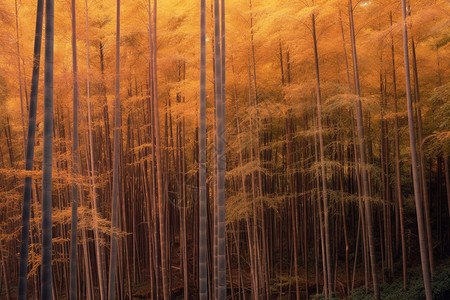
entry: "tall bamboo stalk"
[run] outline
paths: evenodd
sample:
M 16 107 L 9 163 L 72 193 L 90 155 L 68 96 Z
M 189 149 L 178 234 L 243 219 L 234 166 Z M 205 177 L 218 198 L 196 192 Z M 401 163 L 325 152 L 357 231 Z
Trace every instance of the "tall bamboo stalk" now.
M 356 94 L 358 95 L 358 99 L 355 104 L 356 115 L 358 136 L 360 154 L 362 182 L 362 187 L 365 205 L 365 215 L 369 249 L 374 295 L 377 300 L 380 300 L 376 267 L 376 258 L 372 222 L 372 216 L 371 205 L 369 197 L 370 194 L 369 189 L 369 180 L 367 172 L 366 144 L 365 144 L 363 116 L 360 95 L 361 97 L 359 78 L 357 58 L 354 23 L 353 18 L 353 8 L 352 1 L 349 0 L 348 7 L 349 5 L 349 13 L 351 37 L 354 77 Z
M 53 145 L 53 64 L 54 32 L 54 0 L 46 0 L 45 21 L 45 64 L 44 87 L 44 129 L 43 152 L 43 177 L 42 200 L 42 257 L 41 270 L 42 274 L 41 281 L 41 299 L 46 300 L 52 298 L 52 175 Z
M 92 112 L 91 108 L 90 85 L 90 66 L 89 43 L 89 27 L 88 6 L 88 2 L 89 1 L 85 0 L 86 24 L 86 47 L 87 65 L 86 94 L 88 105 L 88 125 L 89 143 L 90 165 L 90 179 L 92 187 L 91 188 L 91 197 L 93 214 L 94 230 L 94 236 L 95 250 L 98 278 L 100 297 L 101 300 L 105 299 L 104 290 L 104 283 L 103 270 L 101 261 L 100 244 L 100 239 L 98 227 L 98 207 L 96 193 L 97 193 L 96 186 L 95 172 L 94 155 L 94 143 L 92 125 Z
M 204 300 L 208 299 L 207 248 L 207 206 L 206 171 L 206 91 L 206 7 L 205 0 L 201 0 L 201 19 L 200 23 L 201 31 L 200 43 L 201 52 L 200 65 L 201 63 L 200 80 L 199 135 L 199 218 L 199 299 Z
M 396 179 L 396 190 L 399 212 L 400 229 L 402 253 L 403 271 L 403 287 L 406 291 L 407 281 L 407 275 L 406 248 L 405 233 L 403 217 L 403 201 L 401 187 L 401 180 L 400 157 L 399 146 L 400 142 L 399 140 L 398 117 L 398 102 L 396 80 L 396 73 L 394 49 L 394 42 L 393 35 L 391 35 L 391 42 L 392 64 L 392 77 L 393 83 L 394 105 L 394 111 L 395 115 L 394 124 L 394 144 Z M 390 13 L 390 23 L 392 27 L 392 13 Z
M 111 215 L 111 228 L 112 226 L 110 257 L 109 290 L 108 295 L 111 300 L 115 299 L 117 263 L 118 249 L 117 232 L 119 223 L 118 210 L 119 184 L 119 162 L 120 144 L 119 140 L 121 136 L 120 98 L 120 0 L 117 0 L 116 17 L 116 42 L 115 89 L 114 118 L 114 131 L 113 140 L 114 146 L 113 169 L 113 185 L 112 192 Z
M 38 0 L 37 5 L 36 22 L 34 48 L 32 82 L 31 86 L 30 103 L 27 140 L 25 169 L 29 171 L 33 170 L 34 150 L 36 127 L 36 121 L 37 101 L 39 81 L 40 59 L 42 35 L 43 16 L 44 4 L 44 0 Z M 19 279 L 19 294 L 18 298 L 21 300 L 27 299 L 27 278 L 28 256 L 28 250 L 30 230 L 31 201 L 32 191 L 32 177 L 26 176 L 25 181 L 23 199 L 22 226 L 20 256 Z
M 411 95 L 409 60 L 407 28 L 406 13 L 406 1 L 402 0 L 403 35 L 403 48 L 404 62 L 406 86 L 406 92 L 408 116 L 408 123 L 410 139 L 410 145 L 412 168 L 413 177 L 414 195 L 416 210 L 417 221 L 419 237 L 419 242 L 421 257 L 421 262 L 426 298 L 428 300 L 432 300 L 432 294 L 430 278 L 430 272 L 425 228 L 421 193 L 420 190 L 420 181 L 418 169 L 418 165 L 414 127 L 414 119 Z
M 78 298 L 77 293 L 77 228 L 78 218 L 77 214 L 78 198 L 78 185 L 76 176 L 78 176 L 79 169 L 78 136 L 78 73 L 77 58 L 76 35 L 76 1 L 72 0 L 71 4 L 72 32 L 72 40 L 71 38 L 72 47 L 73 83 L 73 123 L 72 146 L 72 176 L 74 180 L 72 187 L 72 208 L 71 231 L 70 269 L 70 296 L 72 300 L 76 300 Z

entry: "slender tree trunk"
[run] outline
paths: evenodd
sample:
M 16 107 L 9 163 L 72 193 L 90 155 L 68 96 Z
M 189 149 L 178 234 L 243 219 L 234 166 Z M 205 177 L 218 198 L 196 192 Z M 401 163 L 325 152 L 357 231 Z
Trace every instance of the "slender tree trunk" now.
M 252 231 L 250 227 L 250 221 L 248 212 L 246 210 L 245 215 L 245 220 L 247 232 L 247 238 L 248 248 L 250 259 L 251 286 L 252 295 L 254 300 L 257 300 L 258 294 L 258 286 L 256 278 L 256 269 L 254 249 L 253 245 L 254 237 L 252 237 Z M 245 177 L 243 165 L 243 155 L 240 126 L 239 113 L 237 94 L 237 89 L 236 82 L 234 79 L 234 95 L 236 114 L 236 125 L 238 144 L 239 160 L 239 164 L 241 169 L 242 190 L 247 203 L 247 191 L 245 181 Z M 234 65 L 232 69 L 234 74 Z M 251 82 L 249 77 L 249 84 Z
M 322 258 L 323 278 L 324 283 L 323 287 L 326 300 L 330 296 L 328 287 L 329 286 L 328 279 L 329 277 L 327 273 L 327 261 L 325 239 L 324 226 L 322 202 L 320 198 L 320 178 L 319 171 L 318 167 L 315 167 L 315 177 L 317 193 L 317 202 L 319 205 L 319 225 L 321 245 Z M 314 150 L 315 164 L 319 163 L 319 157 L 317 141 L 317 135 L 318 134 L 314 133 Z M 316 125 L 316 121 L 313 115 L 313 127 L 317 126 Z
M 266 297 L 270 299 L 270 292 L 268 268 L 268 264 L 262 262 L 266 259 L 266 251 L 267 247 L 266 236 L 264 233 L 265 225 L 262 199 L 264 190 L 263 189 L 262 175 L 260 170 L 261 168 L 261 154 L 260 145 L 261 141 L 260 132 L 260 123 L 258 105 L 258 94 L 256 70 L 256 63 L 254 39 L 253 17 L 252 6 L 252 2 L 253 1 L 249 0 L 250 16 L 250 25 L 251 45 L 254 89 L 255 89 L 254 99 L 256 126 L 256 131 L 257 135 L 256 140 L 256 147 L 255 151 L 258 169 L 256 172 L 258 177 L 258 189 L 256 192 L 259 198 L 261 222 L 262 236 L 261 234 L 262 249 L 262 253 L 257 252 L 258 256 L 262 255 L 262 258 L 258 260 L 261 266 L 259 273 L 261 277 L 260 281 L 264 283 L 263 289 L 265 289 Z M 252 180 L 254 180 L 254 174 L 252 174 Z
M 97 218 L 98 214 L 98 207 L 96 195 L 97 194 L 96 185 L 95 175 L 94 152 L 94 143 L 92 125 L 91 99 L 90 96 L 90 67 L 89 44 L 89 29 L 88 6 L 88 2 L 89 1 L 85 0 L 86 22 L 86 44 L 87 66 L 87 87 L 86 87 L 88 107 L 88 120 L 89 142 L 90 164 L 90 179 L 92 187 L 91 189 L 92 201 L 92 206 L 94 226 L 94 237 L 96 260 L 99 287 L 100 297 L 101 300 L 105 299 L 104 292 L 104 286 L 103 271 L 100 254 L 100 238 L 98 228 L 98 222 Z
M 207 145 L 206 136 L 206 7 L 205 0 L 201 0 L 201 19 L 200 23 L 201 31 L 200 43 L 201 45 L 201 55 L 200 62 L 201 66 L 200 77 L 200 99 L 199 132 L 199 205 L 199 300 L 208 300 L 208 289 L 207 254 L 207 206 L 206 171 L 206 149 Z
M 449 220 L 450 218 L 450 181 L 449 162 L 448 155 L 444 154 L 444 167 L 446 186 L 447 197 L 449 216 Z
M 155 141 L 156 162 L 157 176 L 158 205 L 160 237 L 161 261 L 161 269 L 163 284 L 163 292 L 164 300 L 168 300 L 170 296 L 169 285 L 168 266 L 166 244 L 166 212 L 164 200 L 165 192 L 163 185 L 162 163 L 161 152 L 160 132 L 159 109 L 157 84 L 157 76 L 156 27 L 157 0 L 153 0 L 153 21 L 149 18 L 150 24 L 153 23 L 153 26 L 149 26 L 154 30 L 150 30 L 150 52 L 152 63 L 152 70 L 153 108 L 154 129 Z M 149 8 L 150 10 L 150 0 L 149 1 Z M 149 17 L 151 16 L 149 10 Z
M 37 101 L 39 81 L 40 58 L 42 35 L 43 16 L 44 4 L 44 0 L 37 0 L 37 7 L 35 37 L 34 45 L 33 66 L 32 81 L 30 99 L 30 103 L 27 141 L 25 170 L 29 171 L 33 171 L 34 150 L 36 126 L 36 119 Z M 32 193 L 32 177 L 26 177 L 24 190 L 23 201 L 22 226 L 20 257 L 19 286 L 19 294 L 18 298 L 21 300 L 27 299 L 27 277 L 28 255 L 28 250 L 30 230 L 31 199 Z
M 53 59 L 54 37 L 54 0 L 47 0 L 45 15 L 46 19 L 45 26 L 45 65 L 44 88 L 44 122 L 43 161 L 42 216 L 42 257 L 41 270 L 42 274 L 41 281 L 41 299 L 46 300 L 52 298 L 52 185 L 53 133 Z
M 317 41 L 316 34 L 315 17 L 313 13 L 312 18 L 312 29 L 314 48 L 315 68 L 316 72 L 317 104 L 317 117 L 319 142 L 320 160 L 321 167 L 322 187 L 322 191 L 324 208 L 324 223 L 326 251 L 327 270 L 328 280 L 328 287 L 329 295 L 332 296 L 333 292 L 331 260 L 331 244 L 330 239 L 329 216 L 328 200 L 327 189 L 327 181 L 325 163 L 324 152 L 323 131 L 322 126 L 321 103 L 321 91 L 320 84 L 319 65 L 318 58 Z
M 11 299 L 11 297 L 10 290 L 8 280 L 8 274 L 6 270 L 5 261 L 3 254 L 4 253 L 0 253 L 2 267 L 1 265 L 0 277 L 3 272 L 4 283 L 5 281 L 6 297 L 9 300 Z M 2 291 L 2 288 L 0 284 L 0 291 Z M 1 280 L 0 282 L 1 284 Z
M 72 14 L 72 50 L 73 72 L 73 123 L 72 146 L 72 176 L 75 180 L 72 187 L 72 208 L 71 231 L 70 269 L 70 296 L 72 300 L 76 300 L 78 298 L 77 293 L 77 228 L 78 218 L 77 214 L 78 198 L 78 188 L 77 177 L 79 172 L 78 139 L 78 76 L 77 78 L 78 70 L 77 63 L 76 30 L 76 5 L 75 0 L 72 0 L 71 6 Z
M 401 235 L 402 258 L 403 266 L 403 289 L 406 290 L 407 284 L 407 276 L 406 247 L 403 216 L 403 201 L 401 187 L 401 176 L 400 159 L 399 144 L 398 115 L 398 103 L 396 83 L 396 73 L 394 49 L 394 43 L 393 36 L 391 36 L 392 65 L 392 78 L 393 82 L 394 104 L 394 111 L 395 115 L 394 124 L 394 145 L 395 159 L 396 181 L 396 189 L 399 212 L 399 219 Z M 392 13 L 390 13 L 390 22 L 392 27 Z
M 434 262 L 433 247 L 431 227 L 430 212 L 430 205 L 428 195 L 428 188 L 425 173 L 425 158 L 423 150 L 423 136 L 422 119 L 419 88 L 418 75 L 416 55 L 414 39 L 412 36 L 412 42 L 413 68 L 415 100 L 416 104 L 417 124 L 419 153 L 418 154 L 419 164 L 420 182 L 421 182 L 424 211 L 424 217 L 427 241 L 428 251 L 430 270 L 431 275 L 435 274 L 434 273 Z
M 17 0 L 15 0 L 15 12 L 16 34 L 16 40 L 17 56 L 18 68 L 19 90 L 20 100 L 21 116 L 22 126 L 23 136 L 23 140 L 24 152 L 26 156 L 26 137 L 24 121 L 23 101 L 22 86 L 22 76 L 21 65 L 20 60 L 21 62 L 20 50 L 19 27 L 18 18 L 19 20 L 18 13 L 18 9 Z
M 346 47 L 346 43 L 345 39 L 343 23 L 341 15 L 341 11 L 339 9 L 339 16 L 340 26 L 343 44 L 344 58 L 346 69 L 347 80 L 348 88 L 348 93 L 351 93 L 352 91 L 350 76 L 348 60 L 347 52 Z
M 363 255 L 365 274 L 365 283 L 367 289 L 368 276 L 366 260 L 366 243 L 365 230 L 364 225 L 360 225 L 365 223 L 364 221 L 363 206 L 361 198 L 361 185 L 359 173 L 359 168 L 357 156 L 356 142 L 354 124 L 354 118 L 352 110 L 350 116 L 351 120 L 352 132 L 352 137 L 354 153 L 355 174 L 356 174 L 357 191 L 359 207 L 359 214 L 358 218 L 356 239 L 355 254 L 351 287 L 350 291 L 352 291 L 354 287 L 354 283 L 355 279 L 356 271 L 357 256 L 358 252 L 360 236 L 360 230 L 363 226 L 362 234 L 363 238 Z M 346 70 L 348 88 L 348 92 L 352 94 L 352 88 L 351 84 L 348 60 L 347 56 L 345 38 L 343 25 L 342 22 L 341 13 L 339 10 L 339 15 L 344 54 Z
M 217 203 L 217 215 L 214 216 L 217 218 L 217 251 L 216 255 L 217 263 L 217 298 L 221 300 L 226 298 L 226 242 L 225 213 L 225 97 L 224 90 L 225 78 L 224 37 L 225 31 L 224 20 L 224 0 L 221 1 L 221 8 L 219 5 L 219 0 L 215 0 L 214 5 L 215 34 L 214 38 L 215 46 L 215 69 L 216 107 L 216 145 L 215 149 L 217 156 L 217 193 L 215 196 Z M 220 23 L 220 14 L 222 17 L 222 23 Z
M 428 300 L 432 300 L 432 292 L 431 288 L 429 264 L 427 249 L 426 235 L 424 223 L 422 200 L 420 192 L 420 180 L 419 176 L 414 127 L 414 119 L 411 95 L 409 61 L 408 46 L 407 28 L 406 17 L 406 1 L 402 0 L 403 32 L 404 68 L 405 66 L 406 87 L 406 91 L 408 115 L 408 122 L 410 138 L 410 146 L 413 178 L 414 194 L 416 210 L 420 249 L 421 255 L 421 262 L 426 298 Z
M 120 129 L 121 125 L 120 112 L 120 0 L 117 0 L 116 21 L 116 54 L 115 87 L 114 121 L 114 133 L 113 140 L 114 146 L 113 169 L 113 185 L 112 192 L 111 215 L 111 224 L 112 230 L 111 239 L 109 285 L 109 299 L 114 300 L 115 298 L 115 289 L 117 266 L 118 247 L 117 234 L 119 224 L 118 209 L 119 187 L 119 166 L 120 140 L 121 134 Z
M 342 220 L 344 234 L 345 250 L 345 262 L 346 278 L 345 276 L 346 282 L 346 289 L 347 287 L 346 294 L 349 295 L 350 293 L 350 287 L 349 254 L 349 248 L 347 232 L 346 217 L 344 197 L 344 169 L 342 168 L 338 171 L 339 173 L 339 181 L 341 193 L 341 198 Z M 339 148 L 339 159 L 341 162 L 343 167 L 344 165 L 343 150 L 340 145 Z
M 180 170 L 181 174 L 182 193 L 181 212 L 181 229 L 182 237 L 181 241 L 182 247 L 182 264 L 184 287 L 184 299 L 187 300 L 189 295 L 188 280 L 188 264 L 187 243 L 186 214 L 187 206 L 186 183 L 186 163 L 185 152 L 186 148 L 185 125 L 185 118 L 183 115 L 181 125 L 180 143 L 181 161 L 181 166 Z M 183 67 L 183 80 L 185 80 L 185 61 Z M 185 103 L 185 99 L 183 95 L 183 103 Z
M 358 95 L 358 99 L 356 102 L 356 115 L 360 153 L 363 194 L 365 205 L 365 216 L 368 236 L 370 260 L 371 266 L 374 294 L 376 300 L 380 300 L 376 267 L 376 258 L 372 222 L 372 215 L 370 203 L 369 182 L 367 171 L 366 146 L 365 144 L 364 131 L 363 115 L 361 106 L 359 78 L 357 60 L 354 23 L 353 20 L 353 10 L 352 1 L 349 0 L 349 14 L 351 33 L 353 63 L 355 87 L 356 93 Z

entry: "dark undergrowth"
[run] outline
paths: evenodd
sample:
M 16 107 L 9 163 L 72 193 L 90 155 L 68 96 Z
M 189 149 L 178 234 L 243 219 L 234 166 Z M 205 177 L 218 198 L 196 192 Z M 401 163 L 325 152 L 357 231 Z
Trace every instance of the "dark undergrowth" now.
M 401 277 L 396 278 L 391 284 L 386 283 L 380 284 L 380 293 L 381 299 L 392 300 L 406 299 L 409 300 L 420 300 L 425 299 L 425 292 L 423 283 L 421 266 L 419 265 L 408 269 L 407 288 L 405 291 L 403 288 L 403 278 Z M 450 299 L 450 260 L 447 260 L 436 267 L 435 273 L 432 279 L 432 284 L 433 300 L 446 300 Z M 351 300 L 374 300 L 373 289 L 365 290 L 364 285 L 354 290 L 351 296 L 346 299 Z M 323 295 L 319 295 L 313 298 L 316 300 L 324 299 Z M 340 298 L 332 298 L 336 300 Z

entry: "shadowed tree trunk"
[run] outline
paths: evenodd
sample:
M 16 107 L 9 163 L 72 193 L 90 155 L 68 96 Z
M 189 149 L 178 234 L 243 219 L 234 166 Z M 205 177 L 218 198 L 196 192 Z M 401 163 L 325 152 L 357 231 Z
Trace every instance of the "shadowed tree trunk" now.
M 225 159 L 226 159 L 225 152 L 225 118 L 226 96 L 225 86 L 226 82 L 225 76 L 226 72 L 225 64 L 226 60 L 225 51 L 225 0 L 221 0 L 221 90 L 221 102 L 219 105 L 222 109 L 217 111 L 218 117 L 217 121 L 219 122 L 218 133 L 218 144 L 219 148 L 218 163 L 218 193 L 219 204 L 218 208 L 219 220 L 218 235 L 219 233 L 218 242 L 219 251 L 218 252 L 219 258 L 218 262 L 219 266 L 219 298 L 224 300 L 227 298 L 226 293 L 226 243 L 227 236 L 226 231 L 225 208 L 225 174 L 226 170 Z
M 450 181 L 449 162 L 448 157 L 445 153 L 444 156 L 444 168 L 446 185 L 447 199 L 448 205 L 449 217 L 450 219 Z
M 53 143 L 53 59 L 54 37 L 54 0 L 47 0 L 45 14 L 46 18 L 45 27 L 45 59 L 44 92 L 44 109 L 43 166 L 42 217 L 42 261 L 41 270 L 42 274 L 41 281 L 41 299 L 46 300 L 52 298 L 52 165 L 53 153 L 52 149 Z
M 70 267 L 70 296 L 72 300 L 77 300 L 77 225 L 78 219 L 77 215 L 78 197 L 78 186 L 76 177 L 78 173 L 79 166 L 78 157 L 78 80 L 77 76 L 78 72 L 77 62 L 76 33 L 76 15 L 75 8 L 76 10 L 75 0 L 72 0 L 72 49 L 73 71 L 73 113 L 72 158 L 72 177 L 74 181 L 72 188 L 72 208 L 71 231 Z
M 226 245 L 225 241 L 226 237 L 225 220 L 225 101 L 224 86 L 225 82 L 224 37 L 225 32 L 224 19 L 224 0 L 221 1 L 221 6 L 219 6 L 219 0 L 214 0 L 214 18 L 215 24 L 214 28 L 215 56 L 215 68 L 216 110 L 216 144 L 215 148 L 217 159 L 217 193 L 215 196 L 217 203 L 217 215 L 214 216 L 217 218 L 217 252 L 215 253 L 217 261 L 217 279 L 216 294 L 218 299 L 226 299 Z M 221 10 L 222 12 L 222 24 L 220 21 Z
M 206 140 L 206 15 L 205 0 L 201 0 L 201 19 L 200 23 L 201 29 L 201 55 L 200 62 L 201 66 L 200 77 L 200 104 L 199 127 L 199 200 L 199 296 L 200 300 L 208 300 L 208 284 L 207 280 L 208 276 L 207 269 L 207 206 L 206 171 L 206 149 L 207 145 Z
M 39 81 L 40 56 L 41 48 L 44 0 L 37 0 L 37 9 L 35 35 L 34 48 L 32 82 L 31 87 L 28 132 L 26 154 L 26 163 L 25 167 L 28 172 L 33 170 L 34 151 L 36 126 L 36 119 L 37 101 Z M 23 201 L 22 226 L 20 257 L 19 282 L 19 299 L 23 300 L 27 299 L 27 277 L 28 255 L 28 250 L 30 226 L 30 207 L 32 191 L 32 177 L 26 177 L 24 190 Z

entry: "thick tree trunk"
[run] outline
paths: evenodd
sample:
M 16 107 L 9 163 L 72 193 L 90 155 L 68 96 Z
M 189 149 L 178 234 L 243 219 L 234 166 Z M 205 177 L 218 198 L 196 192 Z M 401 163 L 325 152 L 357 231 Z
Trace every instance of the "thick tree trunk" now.
M 42 274 L 41 281 L 41 299 L 46 300 L 52 298 L 52 180 L 53 140 L 53 59 L 54 37 L 54 0 L 47 0 L 45 14 L 46 18 L 45 27 L 45 65 L 44 88 L 44 126 L 43 157 L 43 175 L 42 208 L 42 261 L 41 270 Z
M 28 172 L 33 170 L 34 151 L 36 126 L 36 119 L 37 101 L 39 81 L 40 59 L 42 35 L 43 16 L 44 4 L 44 0 L 37 0 L 37 7 L 35 37 L 34 46 L 33 65 L 32 82 L 31 87 L 28 131 L 25 168 Z M 19 294 L 18 298 L 21 300 L 27 299 L 27 277 L 28 255 L 28 249 L 30 230 L 31 199 L 32 193 L 32 178 L 26 176 L 23 199 L 22 226 L 20 257 L 19 286 Z

